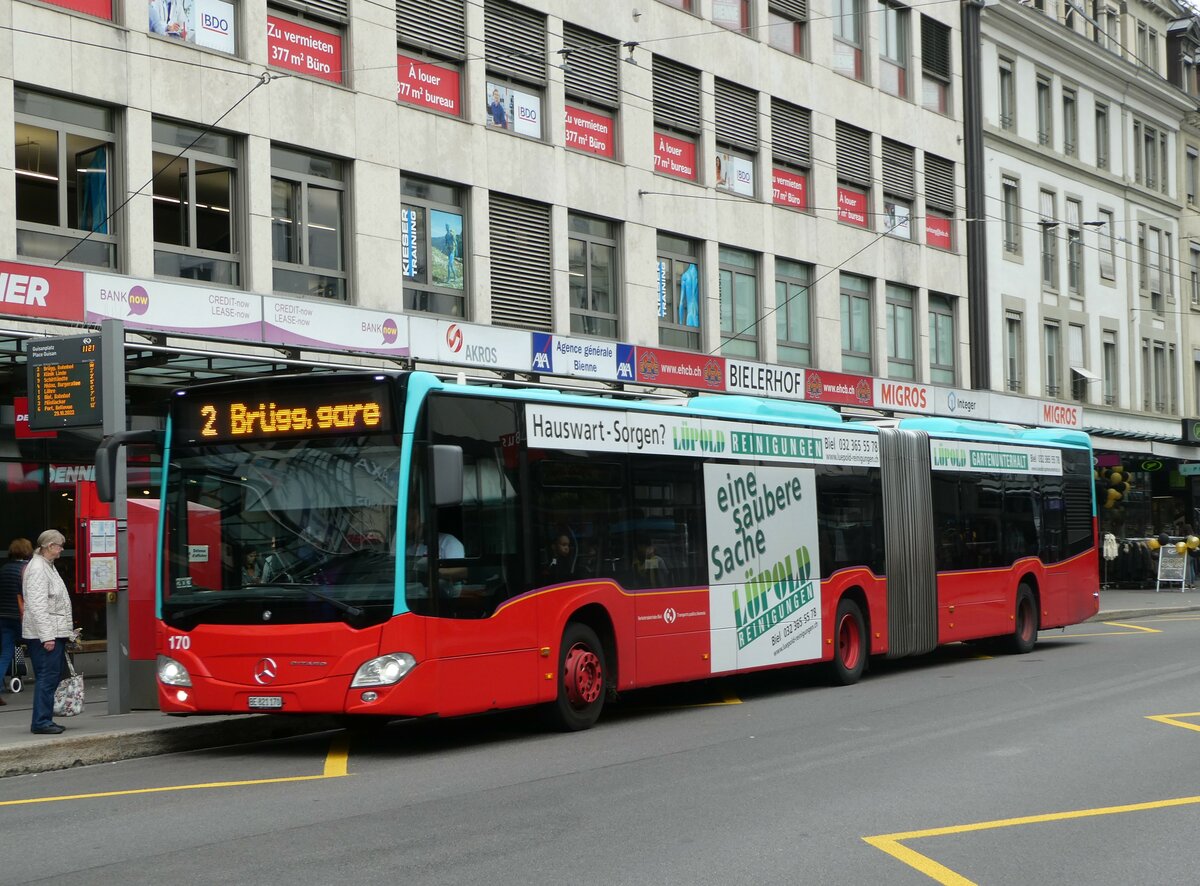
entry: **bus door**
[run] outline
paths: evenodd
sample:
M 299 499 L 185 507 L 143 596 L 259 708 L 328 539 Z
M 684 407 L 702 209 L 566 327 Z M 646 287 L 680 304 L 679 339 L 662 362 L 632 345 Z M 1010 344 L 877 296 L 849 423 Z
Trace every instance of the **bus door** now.
M 924 431 L 897 428 L 880 430 L 880 452 L 883 486 L 889 641 L 888 658 L 928 653 L 938 645 L 938 589 L 935 559 L 929 437 Z

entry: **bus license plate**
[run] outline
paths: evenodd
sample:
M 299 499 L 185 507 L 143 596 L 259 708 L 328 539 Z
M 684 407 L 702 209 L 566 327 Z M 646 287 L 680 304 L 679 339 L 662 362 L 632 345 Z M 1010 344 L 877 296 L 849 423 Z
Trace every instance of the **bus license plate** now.
M 283 698 L 280 696 L 250 696 L 248 699 L 248 706 L 252 709 L 281 709 L 283 706 Z

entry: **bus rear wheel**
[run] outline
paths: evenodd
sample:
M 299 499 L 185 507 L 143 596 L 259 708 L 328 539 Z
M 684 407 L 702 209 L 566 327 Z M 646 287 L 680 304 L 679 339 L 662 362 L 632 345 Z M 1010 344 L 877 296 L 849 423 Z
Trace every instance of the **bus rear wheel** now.
M 578 731 L 590 728 L 598 719 L 605 701 L 607 670 L 604 648 L 594 631 L 584 623 L 572 622 L 567 625 L 562 638 L 559 659 L 557 698 L 551 709 L 552 724 L 563 731 Z
M 843 598 L 838 605 L 834 628 L 834 655 L 830 667 L 831 680 L 836 685 L 850 685 L 859 681 L 865 669 L 868 652 L 865 623 L 861 610 L 857 603 L 851 599 Z
M 1014 617 L 1014 629 L 1012 634 L 1004 640 L 1002 647 L 1004 651 L 1013 654 L 1026 654 L 1034 649 L 1038 633 L 1038 615 L 1033 592 L 1027 584 L 1022 583 L 1017 590 Z

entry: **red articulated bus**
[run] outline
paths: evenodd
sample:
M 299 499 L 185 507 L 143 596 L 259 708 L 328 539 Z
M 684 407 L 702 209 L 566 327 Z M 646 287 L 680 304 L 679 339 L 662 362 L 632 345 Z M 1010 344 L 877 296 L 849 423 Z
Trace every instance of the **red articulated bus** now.
M 588 728 L 615 692 L 762 669 L 822 663 L 837 684 L 857 682 L 871 656 L 917 656 L 951 642 L 990 640 L 1016 653 L 1032 650 L 1039 630 L 1083 622 L 1099 609 L 1092 456 L 1086 434 L 933 418 L 902 420 L 885 427 L 845 420 L 825 406 L 703 394 L 682 402 L 627 399 L 538 388 L 446 382 L 428 373 L 399 371 L 231 382 L 177 391 L 171 400 L 164 444 L 157 602 L 158 686 L 162 710 L 179 715 L 257 711 L 410 717 L 447 716 L 540 705 L 566 730 Z M 110 483 L 112 455 L 129 434 L 106 439 L 98 458 L 98 478 Z

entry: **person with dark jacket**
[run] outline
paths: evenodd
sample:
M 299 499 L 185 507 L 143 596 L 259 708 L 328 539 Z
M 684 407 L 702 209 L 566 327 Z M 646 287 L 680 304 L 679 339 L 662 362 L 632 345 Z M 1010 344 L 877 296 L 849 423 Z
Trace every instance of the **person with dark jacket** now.
M 8 559 L 0 568 L 0 679 L 6 674 L 14 658 L 16 644 L 20 634 L 23 611 L 22 582 L 23 571 L 33 552 L 33 545 L 26 537 L 12 540 L 8 550 Z M 7 703 L 0 697 L 0 706 Z

